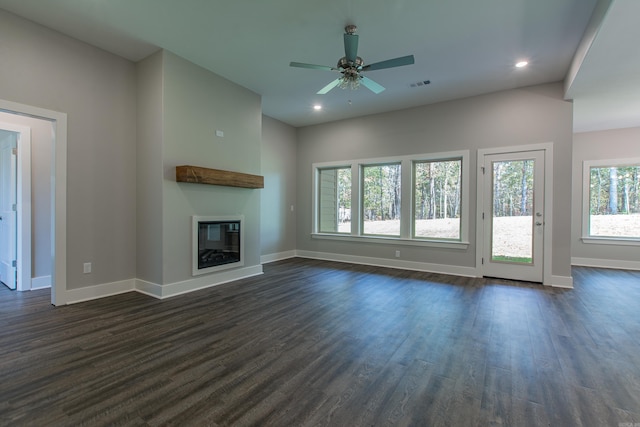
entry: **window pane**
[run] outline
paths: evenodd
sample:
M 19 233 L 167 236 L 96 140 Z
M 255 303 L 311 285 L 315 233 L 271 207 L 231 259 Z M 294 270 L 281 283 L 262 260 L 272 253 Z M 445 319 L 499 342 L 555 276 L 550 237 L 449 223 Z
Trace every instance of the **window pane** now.
M 456 160 L 414 162 L 414 222 L 413 235 L 417 238 L 452 239 L 460 240 L 461 185 L 461 170 L 462 160 Z
M 351 233 L 351 167 L 341 168 L 319 169 L 318 214 L 318 231 L 324 233 Z
M 639 198 L 640 188 L 640 166 L 636 165 L 619 167 L 590 167 L 589 235 L 597 237 L 615 237 L 640 238 L 640 202 Z
M 363 193 L 362 197 L 363 209 L 363 234 L 400 236 L 400 208 L 401 186 L 401 164 L 386 164 L 382 165 L 363 166 L 362 170 L 363 180 Z

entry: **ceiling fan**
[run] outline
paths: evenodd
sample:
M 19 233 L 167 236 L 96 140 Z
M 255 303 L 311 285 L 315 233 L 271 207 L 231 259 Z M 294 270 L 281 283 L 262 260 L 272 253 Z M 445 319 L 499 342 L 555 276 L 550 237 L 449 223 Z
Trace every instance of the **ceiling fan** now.
M 360 74 L 364 72 L 390 68 L 414 64 L 414 56 L 410 55 L 387 60 L 365 65 L 363 59 L 357 55 L 358 45 L 358 35 L 355 33 L 358 28 L 354 25 L 349 25 L 345 27 L 344 42 L 345 56 L 339 59 L 336 67 L 294 62 L 289 63 L 291 67 L 315 69 L 340 72 L 342 76 L 336 79 L 317 92 L 317 94 L 326 94 L 332 89 L 338 86 L 344 88 L 356 89 L 362 84 L 376 94 L 385 90 L 385 88 L 376 82 Z

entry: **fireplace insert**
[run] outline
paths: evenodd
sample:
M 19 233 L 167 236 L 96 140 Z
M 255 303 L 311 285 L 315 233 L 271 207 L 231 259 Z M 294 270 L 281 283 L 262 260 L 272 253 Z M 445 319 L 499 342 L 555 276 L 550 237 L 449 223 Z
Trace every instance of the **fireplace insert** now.
M 194 217 L 194 237 L 198 246 L 194 250 L 195 260 L 194 267 L 194 274 L 200 274 L 224 268 L 239 266 L 243 264 L 242 253 L 242 242 L 241 229 L 242 219 L 225 219 L 206 217 Z

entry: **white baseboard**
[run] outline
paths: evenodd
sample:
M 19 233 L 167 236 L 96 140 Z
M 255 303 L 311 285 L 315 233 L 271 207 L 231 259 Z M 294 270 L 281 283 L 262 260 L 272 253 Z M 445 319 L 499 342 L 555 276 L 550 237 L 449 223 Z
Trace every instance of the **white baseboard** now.
M 233 270 L 229 270 L 206 276 L 198 277 L 184 281 L 163 285 L 159 285 L 144 281 L 136 280 L 136 291 L 161 299 L 171 297 L 222 284 L 263 274 L 262 264 Z
M 561 288 L 573 289 L 573 277 L 569 276 L 556 276 L 552 275 L 550 279 L 550 282 L 546 283 L 544 285 Z
M 66 291 L 66 304 L 72 304 L 95 299 L 107 297 L 135 290 L 135 278 L 122 281 L 109 283 L 69 290 Z
M 262 265 L 227 271 L 211 275 L 165 285 L 161 285 L 149 282 L 139 279 L 133 279 L 75 289 L 66 291 L 66 298 L 67 304 L 72 304 L 134 291 L 160 299 L 166 298 L 246 278 L 262 274 Z
M 477 272 L 475 267 L 468 267 L 427 263 L 379 258 L 338 254 L 308 251 L 297 251 L 297 256 L 303 258 L 308 258 L 348 263 L 377 266 L 435 273 L 454 275 L 468 277 L 477 277 Z
M 161 299 L 162 297 L 162 285 L 146 281 L 139 279 L 135 279 L 135 288 L 134 290 L 140 293 L 156 298 Z
M 51 288 L 51 276 L 43 276 L 39 277 L 36 277 L 31 279 L 31 290 L 43 289 L 47 288 Z
M 264 264 L 282 260 L 296 257 L 297 251 L 295 250 L 290 250 L 292 251 L 287 251 L 278 253 L 274 253 L 261 256 L 261 264 Z
M 622 269 L 627 270 L 640 270 L 640 261 L 611 260 L 607 259 L 599 259 L 576 257 L 572 257 L 571 261 L 573 266 L 599 267 L 598 268 Z

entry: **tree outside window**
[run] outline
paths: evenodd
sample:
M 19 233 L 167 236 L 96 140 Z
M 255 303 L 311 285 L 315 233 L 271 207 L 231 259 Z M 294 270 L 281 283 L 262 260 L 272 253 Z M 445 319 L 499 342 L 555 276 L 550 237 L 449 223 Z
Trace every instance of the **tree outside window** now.
M 602 166 L 589 168 L 589 206 L 588 237 L 640 238 L 640 165 L 624 165 L 622 166 Z
M 415 238 L 450 239 L 460 240 L 461 185 L 461 169 L 462 163 L 461 159 L 450 160 L 420 161 L 414 163 L 414 174 L 413 178 L 414 188 L 414 215 L 413 234 Z
M 363 190 L 362 199 L 363 206 L 362 217 L 363 234 L 377 235 L 400 236 L 401 183 L 401 164 L 366 165 L 362 167 L 362 186 Z

